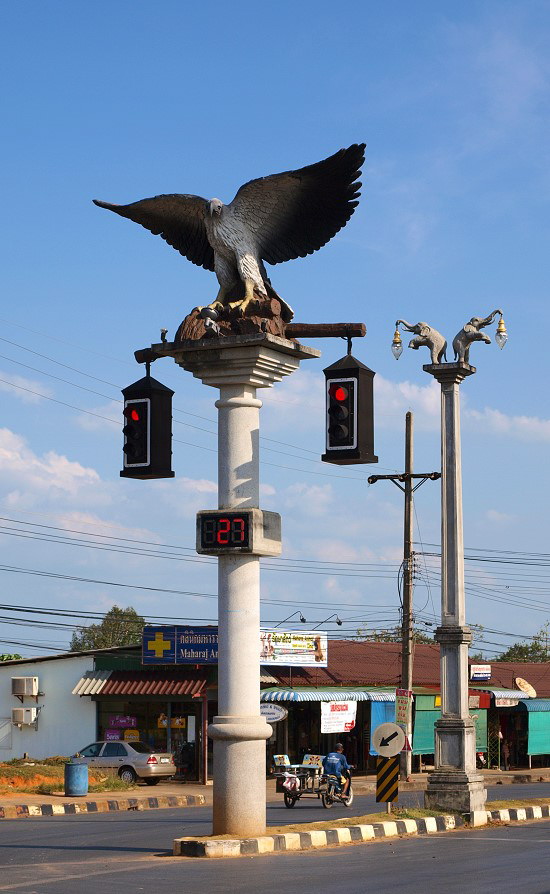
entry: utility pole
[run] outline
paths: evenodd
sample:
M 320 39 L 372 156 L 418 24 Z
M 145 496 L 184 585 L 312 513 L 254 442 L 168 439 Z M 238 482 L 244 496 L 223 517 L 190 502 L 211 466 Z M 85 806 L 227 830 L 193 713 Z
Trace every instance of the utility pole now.
M 373 475 L 368 478 L 368 483 L 372 484 L 379 480 L 391 480 L 404 494 L 404 528 L 403 573 L 402 623 L 401 634 L 402 654 L 401 673 L 401 688 L 412 692 L 413 678 L 413 610 L 414 552 L 412 548 L 413 538 L 413 494 L 426 480 L 438 480 L 442 475 L 437 472 L 413 474 L 414 443 L 413 438 L 413 414 L 409 411 L 406 415 L 405 450 L 405 470 L 404 474 L 388 475 Z M 412 751 L 401 752 L 400 771 L 401 779 L 406 780 L 410 777 L 412 769 Z M 412 735 L 412 703 L 406 721 L 405 732 L 410 743 Z M 413 486 L 413 479 L 419 479 L 418 483 Z

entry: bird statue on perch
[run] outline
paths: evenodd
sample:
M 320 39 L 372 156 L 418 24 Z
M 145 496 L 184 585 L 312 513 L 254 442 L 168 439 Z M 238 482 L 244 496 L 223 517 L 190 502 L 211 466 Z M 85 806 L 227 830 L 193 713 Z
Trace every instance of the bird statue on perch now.
M 138 223 L 163 239 L 193 263 L 216 273 L 220 288 L 205 317 L 243 317 L 251 305 L 271 304 L 274 310 L 266 316 L 280 316 L 285 323 L 293 318 L 293 310 L 274 290 L 268 277 L 264 262 L 272 265 L 311 254 L 323 246 L 347 223 L 357 206 L 361 184 L 358 180 L 364 159 L 365 143 L 352 145 L 317 163 L 298 169 L 251 180 L 240 187 L 232 202 L 226 205 L 218 198 L 207 199 L 187 194 L 168 194 L 140 200 L 124 206 L 95 200 L 95 204 Z

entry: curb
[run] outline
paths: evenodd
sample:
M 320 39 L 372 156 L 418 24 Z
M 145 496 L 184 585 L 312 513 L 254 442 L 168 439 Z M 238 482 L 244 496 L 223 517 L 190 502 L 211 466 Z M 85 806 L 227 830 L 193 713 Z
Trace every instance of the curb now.
M 348 826 L 331 829 L 278 834 L 246 839 L 223 839 L 204 841 L 187 838 L 174 839 L 173 855 L 178 856 L 207 858 L 249 856 L 277 852 L 307 850 L 313 848 L 328 847 L 408 834 L 428 834 L 445 831 L 464 825 L 464 820 L 459 817 L 447 815 L 416 820 L 409 819 L 361 825 Z
M 205 806 L 205 798 L 201 795 L 193 796 L 172 796 L 94 801 L 81 801 L 62 804 L 20 805 L 14 804 L 0 806 L 0 819 L 11 819 L 29 817 L 63 815 L 87 813 L 102 813 L 125 810 L 140 810 L 181 807 Z
M 429 834 L 444 832 L 463 826 L 479 827 L 494 822 L 503 822 L 550 818 L 550 805 L 488 811 L 477 811 L 463 816 L 445 815 L 414 820 L 410 819 L 341 827 L 330 829 L 288 833 L 241 839 L 214 839 L 206 841 L 189 838 L 176 838 L 173 843 L 173 856 L 215 858 L 249 856 L 289 851 L 300 851 L 368 841 L 376 839 L 406 835 Z

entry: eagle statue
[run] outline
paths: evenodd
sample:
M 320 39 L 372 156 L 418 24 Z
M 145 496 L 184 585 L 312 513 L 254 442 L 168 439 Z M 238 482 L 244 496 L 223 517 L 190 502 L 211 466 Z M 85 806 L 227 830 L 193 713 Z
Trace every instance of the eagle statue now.
M 140 224 L 163 239 L 194 264 L 215 272 L 220 286 L 217 297 L 209 306 L 212 318 L 225 311 L 244 316 L 251 301 L 275 299 L 280 303 L 280 315 L 286 323 L 293 318 L 292 308 L 273 290 L 263 262 L 272 265 L 308 255 L 325 245 L 348 221 L 358 203 L 361 184 L 358 180 L 364 159 L 365 143 L 352 145 L 319 162 L 302 168 L 252 180 L 241 186 L 231 203 L 226 205 L 218 198 L 207 200 L 198 196 L 183 194 L 165 194 L 123 205 L 94 200 L 95 204 Z

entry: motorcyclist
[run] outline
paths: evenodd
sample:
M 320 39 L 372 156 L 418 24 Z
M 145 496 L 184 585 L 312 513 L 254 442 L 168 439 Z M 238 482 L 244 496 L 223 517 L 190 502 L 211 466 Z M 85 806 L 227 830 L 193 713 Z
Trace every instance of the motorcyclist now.
M 322 762 L 323 766 L 323 770 L 326 775 L 334 774 L 341 783 L 343 780 L 343 788 L 342 795 L 346 796 L 348 792 L 351 780 L 349 772 L 351 768 L 347 761 L 344 751 L 344 747 L 342 743 L 337 743 L 335 747 L 335 751 L 329 753 L 324 757 Z

